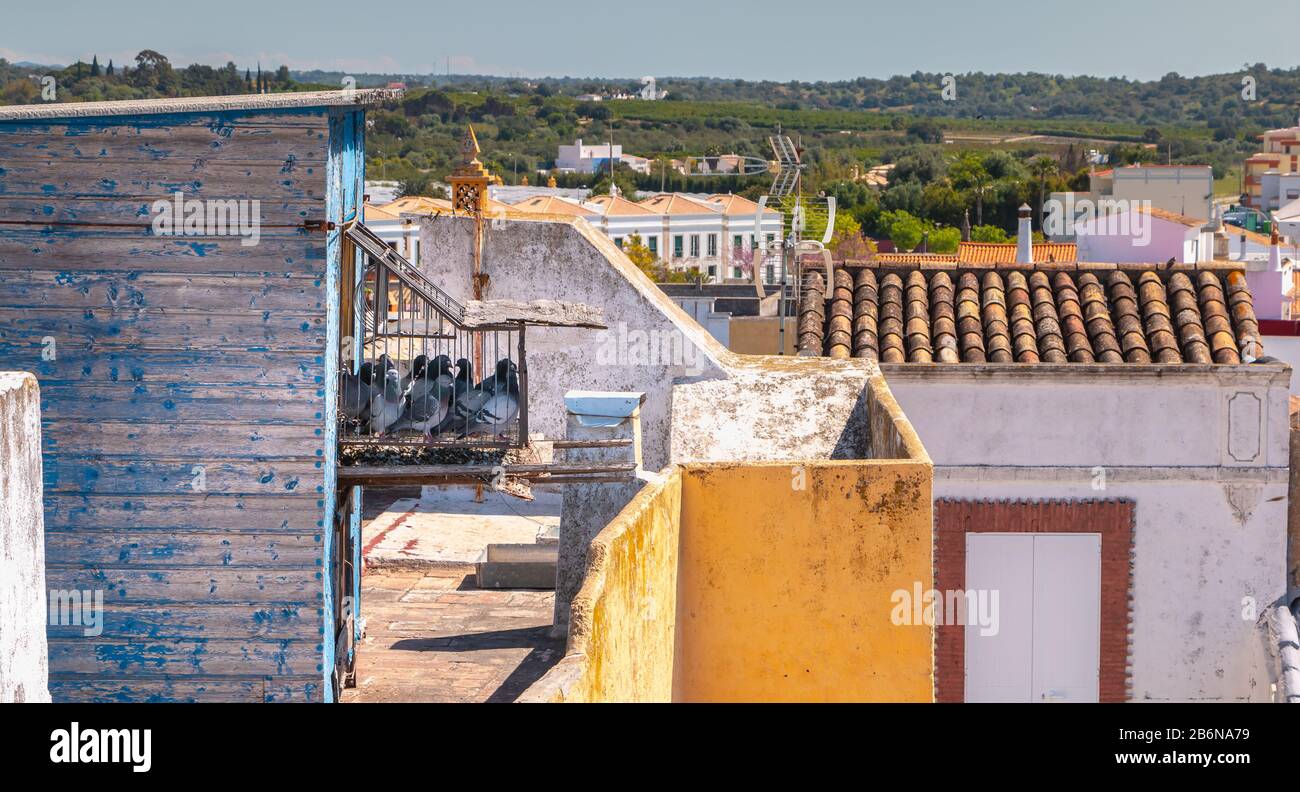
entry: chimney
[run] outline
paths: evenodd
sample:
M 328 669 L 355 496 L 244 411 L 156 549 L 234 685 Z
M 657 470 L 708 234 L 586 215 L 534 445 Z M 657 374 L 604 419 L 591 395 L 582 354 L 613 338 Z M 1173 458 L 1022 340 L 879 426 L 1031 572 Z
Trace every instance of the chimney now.
M 1211 220 L 1207 227 L 1212 236 L 1212 246 L 1211 259 L 1229 259 L 1229 240 L 1223 226 L 1222 211 L 1221 207 L 1214 205 L 1211 212 Z
M 971 227 L 969 217 L 969 209 L 966 209 L 965 211 L 961 228 L 961 240 L 964 241 L 969 242 L 971 237 Z
M 1269 253 L 1269 271 L 1278 272 L 1282 271 L 1281 258 L 1281 248 L 1279 236 L 1276 223 L 1274 223 L 1272 228 Z
M 1032 223 L 1031 219 L 1032 209 L 1026 204 L 1022 204 L 1019 208 L 1019 217 L 1017 241 L 1016 264 L 1028 264 L 1033 263 L 1032 241 Z

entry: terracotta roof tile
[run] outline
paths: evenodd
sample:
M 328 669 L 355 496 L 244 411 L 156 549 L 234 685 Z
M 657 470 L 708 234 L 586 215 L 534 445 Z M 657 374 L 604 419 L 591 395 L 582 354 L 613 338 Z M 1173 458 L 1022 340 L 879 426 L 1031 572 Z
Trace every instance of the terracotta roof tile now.
M 944 270 L 918 266 L 882 267 L 877 260 L 872 266 L 836 267 L 829 294 L 822 272 L 810 271 L 804 280 L 798 320 L 799 354 L 865 358 L 887 363 L 921 362 L 1062 363 L 1200 363 L 1239 364 L 1247 346 L 1257 357 L 1263 354 L 1252 299 L 1242 270 L 1092 268 L 1084 264 L 1077 269 L 968 267 L 954 263 Z
M 1030 272 L 1028 280 L 1031 291 L 1035 323 L 1042 360 L 1051 363 L 1064 363 L 1069 361 L 1066 349 L 1059 316 L 1050 282 L 1046 273 L 1039 271 Z
M 931 277 L 929 288 L 930 317 L 932 341 L 938 362 L 951 363 L 959 362 L 961 358 L 958 344 L 953 284 L 947 272 L 938 271 Z
M 906 253 L 877 253 L 874 260 L 881 264 L 917 264 L 933 262 L 953 263 L 957 262 L 957 256 L 953 254 Z
M 957 261 L 963 264 L 995 264 L 1014 265 L 1016 261 L 1017 245 L 1013 243 L 986 243 L 961 241 L 956 256 Z M 1077 243 L 1036 242 L 1031 246 L 1034 263 L 1073 262 L 1077 260 Z
M 905 361 L 905 349 L 903 341 L 903 334 L 902 283 L 900 277 L 895 273 L 888 273 L 881 282 L 879 312 L 880 350 L 880 359 L 885 362 L 896 363 Z
M 985 348 L 983 327 L 980 308 L 980 288 L 978 278 L 974 273 L 966 272 L 959 276 L 957 293 L 955 297 L 959 346 L 963 362 L 986 362 L 987 358 Z
M 1144 333 L 1137 294 L 1126 272 L 1117 270 L 1108 274 L 1109 298 L 1120 345 L 1125 361 L 1132 363 L 1151 363 L 1151 355 Z

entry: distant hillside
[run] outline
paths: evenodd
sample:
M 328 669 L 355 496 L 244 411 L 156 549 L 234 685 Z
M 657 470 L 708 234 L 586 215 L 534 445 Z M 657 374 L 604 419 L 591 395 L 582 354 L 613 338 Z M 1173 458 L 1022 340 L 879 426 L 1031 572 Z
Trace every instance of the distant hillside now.
M 56 76 L 59 102 L 339 88 L 351 76 L 359 88 L 402 82 L 410 88 L 400 100 L 370 113 L 367 166 L 369 178 L 398 180 L 406 193 L 429 194 L 459 161 L 458 145 L 467 124 L 474 124 L 485 164 L 507 183 L 545 180 L 560 144 L 614 140 L 627 152 L 654 160 L 649 175 L 619 168 L 612 178 L 623 192 L 674 190 L 762 194 L 770 176 L 689 178 L 676 174 L 669 160 L 732 153 L 769 158 L 768 138 L 780 127 L 804 147 L 804 190 L 836 194 L 840 206 L 874 237 L 891 238 L 903 249 L 926 233 L 932 250 L 949 243 L 968 212 L 986 241 L 1015 232 L 1017 206 L 1026 202 L 1037 205 L 1048 191 L 1087 188 L 1090 151 L 1116 165 L 1138 162 L 1208 164 L 1214 167 L 1217 193 L 1228 197 L 1239 191 L 1241 161 L 1255 150 L 1260 131 L 1296 123 L 1296 102 L 1300 97 L 1300 68 L 1270 69 L 1259 63 L 1238 73 L 1186 78 L 1173 74 L 1154 81 L 1030 74 L 927 74 L 813 83 L 783 83 L 694 77 L 657 79 L 664 100 L 578 101 L 580 95 L 636 94 L 640 79 L 547 78 L 535 79 L 465 75 L 351 74 L 239 65 L 173 67 L 161 53 L 145 50 L 128 65 L 79 62 L 62 68 L 0 63 L 0 103 L 40 102 L 41 77 Z M 610 174 L 557 174 L 559 185 L 608 191 Z M 880 164 L 893 164 L 887 186 L 867 186 L 865 172 Z

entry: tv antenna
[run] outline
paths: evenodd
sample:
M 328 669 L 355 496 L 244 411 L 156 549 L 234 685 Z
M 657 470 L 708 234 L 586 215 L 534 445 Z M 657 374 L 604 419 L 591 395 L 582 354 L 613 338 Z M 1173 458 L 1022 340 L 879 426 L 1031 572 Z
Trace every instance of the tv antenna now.
M 753 270 L 754 281 L 760 298 L 765 296 L 760 271 L 760 264 L 780 262 L 778 314 L 780 318 L 778 355 L 785 353 L 785 322 L 787 294 L 792 287 L 794 300 L 798 300 L 802 282 L 802 259 L 807 254 L 820 254 L 827 271 L 827 282 L 831 283 L 831 256 L 827 249 L 834 232 L 836 201 L 833 196 L 807 196 L 803 194 L 802 175 L 806 166 L 802 161 L 802 148 L 778 127 L 769 140 L 776 159 L 776 172 L 769 193 L 759 199 L 755 219 L 755 240 L 762 240 L 762 218 L 769 207 L 779 211 L 782 218 L 781 238 L 757 246 Z

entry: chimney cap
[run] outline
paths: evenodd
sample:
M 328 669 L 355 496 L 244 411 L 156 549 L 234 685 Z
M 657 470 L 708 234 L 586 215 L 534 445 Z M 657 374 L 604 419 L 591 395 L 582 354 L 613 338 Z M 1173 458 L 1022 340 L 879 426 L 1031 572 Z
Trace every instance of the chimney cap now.
M 1020 216 L 1025 217 L 1029 216 L 1032 211 L 1030 206 L 1026 202 L 1019 207 L 1019 212 Z

